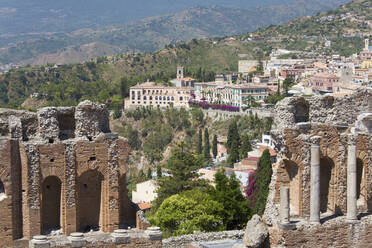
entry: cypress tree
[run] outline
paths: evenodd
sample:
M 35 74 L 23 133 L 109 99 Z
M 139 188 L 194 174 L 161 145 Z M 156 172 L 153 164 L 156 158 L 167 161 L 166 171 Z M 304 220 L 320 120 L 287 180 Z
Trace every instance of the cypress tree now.
M 232 168 L 235 162 L 236 163 L 239 159 L 239 154 L 237 142 L 236 140 L 233 140 L 230 150 L 230 154 L 228 158 L 228 163 L 229 163 Z
M 244 135 L 242 138 L 241 154 L 240 154 L 241 159 L 246 158 L 248 156 L 248 152 L 252 151 L 252 149 L 249 137 L 247 136 L 249 135 Z
M 237 146 L 239 146 L 240 140 L 240 139 L 239 135 L 236 121 L 235 120 L 231 122 L 229 126 L 228 133 L 227 141 L 226 146 L 228 150 L 231 150 L 232 143 L 234 140 L 237 142 Z
M 162 171 L 161 166 L 157 166 L 157 177 L 158 179 L 162 177 Z
M 260 158 L 259 165 L 258 174 L 257 172 L 256 181 L 257 191 L 256 200 L 254 206 L 255 212 L 260 215 L 262 215 L 264 211 L 268 194 L 269 192 L 269 185 L 271 180 L 272 170 L 272 166 L 270 154 L 268 149 L 266 149 Z
M 204 149 L 203 151 L 205 160 L 206 159 L 210 159 L 210 148 L 209 137 L 208 128 L 205 128 L 204 133 Z
M 202 131 L 203 130 L 199 129 L 199 135 L 197 145 L 197 153 L 200 154 L 201 154 L 203 149 L 202 146 Z
M 217 135 L 214 135 L 212 145 L 212 152 L 215 159 L 217 155 Z
M 147 173 L 147 177 L 148 179 L 152 179 L 152 172 L 151 168 L 148 168 Z

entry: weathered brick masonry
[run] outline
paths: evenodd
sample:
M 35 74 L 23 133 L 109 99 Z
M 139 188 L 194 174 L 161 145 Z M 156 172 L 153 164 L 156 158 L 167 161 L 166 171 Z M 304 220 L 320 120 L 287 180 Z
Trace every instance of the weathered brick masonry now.
M 128 197 L 125 181 L 127 169 L 126 164 L 130 150 L 127 140 L 111 132 L 109 128 L 109 114 L 104 105 L 96 104 L 85 100 L 76 107 L 65 107 L 61 108 L 51 107 L 41 109 L 36 113 L 24 111 L 0 110 L 0 247 L 23 246 L 35 235 L 47 234 L 54 230 L 60 229 L 65 236 L 75 232 L 84 232 L 92 230 L 100 230 L 109 234 L 117 229 L 137 226 L 147 228 L 146 220 L 137 217 L 138 208 Z M 121 247 L 140 247 L 139 243 L 144 242 L 143 247 L 150 247 L 151 240 L 138 238 L 132 240 L 133 246 L 126 245 Z M 115 247 L 115 244 L 108 244 L 102 247 Z M 94 247 L 89 243 L 87 247 Z
M 275 121 L 276 127 L 273 132 L 279 149 L 279 162 L 274 168 L 269 197 L 264 217 L 264 221 L 273 228 L 270 231 L 270 239 L 272 246 L 282 245 L 290 247 L 365 247 L 367 237 L 371 238 L 372 227 L 370 218 L 360 220 L 355 224 L 349 224 L 341 218 L 337 221 L 331 222 L 321 219 L 321 225 L 304 227 L 301 223 L 308 221 L 312 204 L 316 218 L 317 212 L 317 204 L 311 202 L 311 184 L 319 184 L 319 196 L 315 188 L 313 194 L 319 206 L 321 217 L 351 214 L 355 214 L 350 208 L 348 213 L 348 200 L 356 205 L 357 215 L 368 215 L 372 213 L 372 91 L 368 89 L 359 91 L 344 98 L 334 98 L 330 96 L 310 97 L 292 97 L 284 99 L 276 107 L 277 111 Z M 297 230 L 280 230 L 279 206 L 280 200 L 280 190 L 282 186 L 290 188 L 290 217 L 298 219 Z M 356 190 L 355 202 L 348 192 L 348 187 L 353 190 L 347 178 L 351 175 L 351 179 L 356 181 Z M 319 178 L 311 179 L 311 170 L 313 162 L 319 169 Z M 319 162 L 313 161 L 311 151 L 318 151 L 314 158 L 319 158 Z M 352 242 L 352 238 L 356 235 L 360 235 L 359 242 Z M 354 160 L 356 173 L 347 169 L 352 165 Z M 333 236 L 338 237 L 338 241 L 332 243 Z M 357 152 L 352 152 L 353 146 Z

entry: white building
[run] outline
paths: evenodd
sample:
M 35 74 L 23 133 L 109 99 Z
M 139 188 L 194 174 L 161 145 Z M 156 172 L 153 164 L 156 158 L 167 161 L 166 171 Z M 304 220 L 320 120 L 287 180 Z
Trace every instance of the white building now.
M 135 203 L 149 203 L 156 199 L 157 198 L 157 194 L 156 191 L 158 187 L 158 186 L 155 180 L 150 180 L 137 184 L 136 185 L 136 191 L 133 190 L 132 193 L 132 201 Z

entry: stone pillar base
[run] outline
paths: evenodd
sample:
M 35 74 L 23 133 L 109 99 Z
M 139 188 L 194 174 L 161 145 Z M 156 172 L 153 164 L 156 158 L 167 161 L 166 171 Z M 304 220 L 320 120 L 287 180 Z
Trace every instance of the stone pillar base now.
M 150 240 L 162 240 L 162 233 L 160 229 L 160 227 L 148 227 L 146 231 L 145 232 L 149 237 Z
M 46 236 L 42 235 L 36 235 L 38 236 L 34 236 L 32 240 L 29 243 L 29 247 L 32 248 L 50 248 L 50 241 L 48 241 Z
M 71 247 L 74 248 L 78 248 L 86 246 L 87 241 L 86 240 L 84 237 L 83 233 L 75 232 L 76 233 L 71 233 L 69 237 L 67 238 L 69 239 L 71 243 Z
M 130 243 L 131 240 L 127 230 L 123 229 L 117 229 L 119 230 L 115 230 L 111 235 L 114 243 L 117 244 L 125 244 Z

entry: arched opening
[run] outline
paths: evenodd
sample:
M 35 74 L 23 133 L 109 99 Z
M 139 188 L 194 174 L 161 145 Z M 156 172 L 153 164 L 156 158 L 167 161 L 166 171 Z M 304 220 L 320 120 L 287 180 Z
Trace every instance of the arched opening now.
M 320 160 L 320 211 L 323 213 L 329 211 L 334 211 L 333 207 L 331 206 L 332 202 L 332 192 L 331 194 L 332 187 L 331 189 L 332 181 L 332 174 L 334 166 L 333 160 L 327 157 L 325 157 Z
M 5 189 L 3 184 L 1 180 L 0 181 L 0 194 L 5 194 Z
M 357 158 L 357 193 L 358 205 L 364 205 L 366 200 L 363 192 L 364 184 L 365 183 L 363 179 L 364 169 L 363 162 L 361 159 Z
M 99 230 L 100 224 L 101 200 L 101 192 L 102 184 L 104 177 L 99 171 L 90 170 L 85 172 L 80 176 L 78 180 L 78 184 L 79 214 L 79 231 L 85 232 L 93 230 Z
M 304 122 L 308 122 L 309 120 L 309 105 L 304 101 L 300 102 L 298 102 L 295 107 L 295 113 L 294 117 L 295 119 L 295 123 Z
M 50 176 L 45 178 L 42 184 L 42 194 L 41 219 L 42 233 L 47 234 L 54 230 L 60 229 L 60 217 L 61 195 L 61 182 L 59 178 L 55 176 Z
M 135 227 L 136 225 L 136 217 L 137 205 L 132 202 L 129 198 L 128 196 L 128 192 L 126 184 L 126 174 L 120 176 L 119 183 L 119 216 L 119 224 L 120 228 L 125 229 L 129 227 Z
M 285 166 L 286 172 L 288 176 L 289 181 L 290 197 L 290 214 L 293 216 L 298 216 L 300 211 L 300 177 L 299 168 L 297 164 L 295 162 L 291 161 L 285 161 Z

